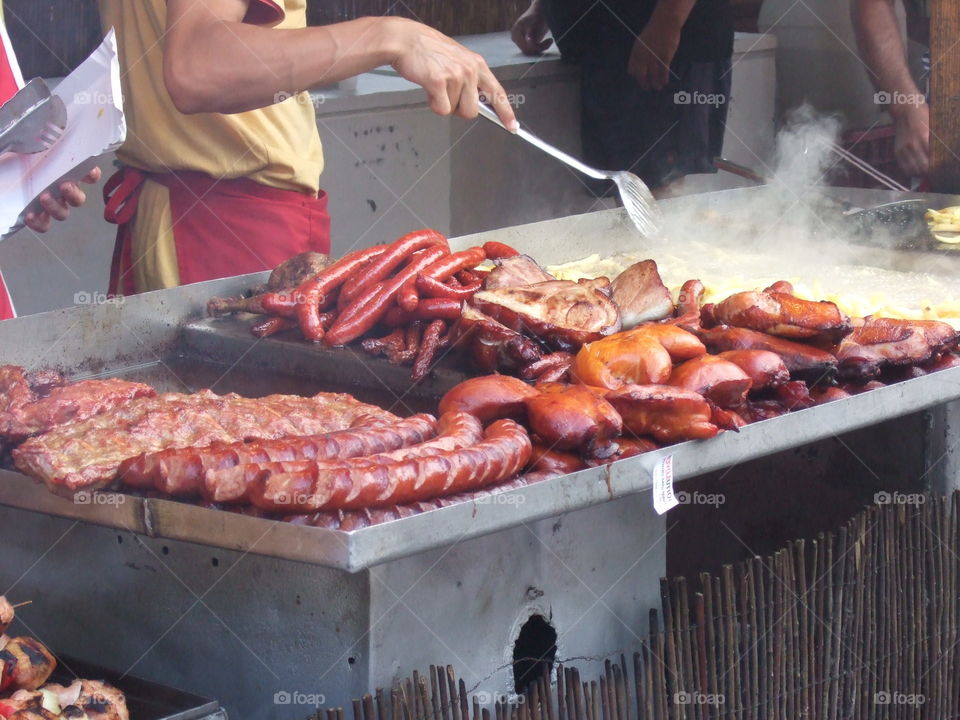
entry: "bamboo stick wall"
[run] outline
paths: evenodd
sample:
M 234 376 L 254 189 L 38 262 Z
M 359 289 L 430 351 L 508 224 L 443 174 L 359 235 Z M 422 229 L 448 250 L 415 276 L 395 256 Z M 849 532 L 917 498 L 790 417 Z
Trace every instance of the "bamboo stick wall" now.
M 922 504 L 890 504 L 871 507 L 834 532 L 809 541 L 797 540 L 773 555 L 725 567 L 718 577 L 703 573 L 695 584 L 681 578 L 662 582 L 662 613 L 651 610 L 651 633 L 629 662 L 623 655 L 606 660 L 604 676 L 587 682 L 576 668 L 557 666 L 553 684 L 546 674 L 521 697 L 493 702 L 494 720 L 754 720 L 915 718 L 950 720 L 960 715 L 960 493 L 950 498 L 926 498 Z M 427 676 L 414 675 L 391 689 L 354 701 L 354 720 L 491 720 L 491 710 L 458 679 L 451 668 L 433 667 Z M 317 713 L 316 720 L 344 720 L 342 709 Z

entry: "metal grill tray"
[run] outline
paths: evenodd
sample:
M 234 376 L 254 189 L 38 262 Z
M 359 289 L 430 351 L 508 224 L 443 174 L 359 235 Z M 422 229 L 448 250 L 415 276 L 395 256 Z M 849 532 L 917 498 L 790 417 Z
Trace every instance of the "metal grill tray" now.
M 60 656 L 58 665 L 49 681 L 69 686 L 76 677 L 103 680 L 124 692 L 130 717 L 136 720 L 226 720 L 226 715 L 221 710 L 218 702 L 183 691 L 151 682 L 132 676 L 121 676 L 117 673 L 67 656 Z
M 18 472 L 0 471 L 0 504 L 77 519 L 147 535 L 289 559 L 356 572 L 390 560 L 604 502 L 651 488 L 652 469 L 665 457 L 673 456 L 674 478 L 678 481 L 948 402 L 960 398 L 959 367 L 755 424 L 707 441 L 689 442 L 511 491 L 511 502 L 488 503 L 472 501 L 350 532 L 304 527 L 166 500 L 126 496 L 121 504 L 80 504 L 55 495 Z M 424 383 L 411 388 L 407 371 L 348 350 L 327 350 L 287 336 L 256 340 L 247 333 L 251 321 L 238 318 L 200 319 L 208 297 L 236 294 L 267 276 L 258 274 L 199 284 L 127 298 L 123 303 L 69 309 L 0 323 L 1 361 L 30 367 L 53 366 L 69 370 L 72 376 L 114 375 L 148 380 L 160 389 L 191 391 L 206 386 L 218 392 L 237 391 L 252 395 L 279 392 L 349 391 L 364 400 L 378 402 L 400 413 L 434 408 L 436 398 L 463 376 L 449 364 Z M 618 211 L 605 211 L 465 237 L 451 243 L 462 247 L 493 239 L 509 242 L 549 264 L 597 252 L 608 254 L 624 248 L 631 238 Z M 736 203 L 743 191 L 727 191 L 706 199 L 709 203 Z M 874 193 L 864 200 L 862 191 L 854 201 L 888 201 L 888 193 Z M 930 198 L 931 206 L 951 203 L 952 197 Z

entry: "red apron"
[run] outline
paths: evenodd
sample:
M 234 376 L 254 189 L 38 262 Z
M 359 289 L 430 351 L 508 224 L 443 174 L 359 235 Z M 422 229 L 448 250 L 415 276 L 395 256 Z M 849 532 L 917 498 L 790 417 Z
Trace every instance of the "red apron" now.
M 10 99 L 19 89 L 23 83 L 19 67 L 4 26 L 0 21 L 0 43 L 2 51 L 0 55 L 0 104 Z M 0 320 L 8 319 L 16 316 L 14 308 L 4 283 L 2 273 L 0 273 Z
M 181 285 L 271 269 L 292 256 L 308 250 L 327 253 L 330 246 L 330 222 L 325 191 L 314 197 L 299 192 L 269 187 L 246 178 L 219 181 L 202 173 L 186 171 L 162 175 L 149 174 L 126 166 L 112 177 L 104 188 L 105 219 L 119 225 L 111 271 L 110 290 L 112 294 L 131 294 L 135 292 L 132 259 L 132 224 L 142 183 L 147 179 L 161 183 L 168 188 L 175 246 Z

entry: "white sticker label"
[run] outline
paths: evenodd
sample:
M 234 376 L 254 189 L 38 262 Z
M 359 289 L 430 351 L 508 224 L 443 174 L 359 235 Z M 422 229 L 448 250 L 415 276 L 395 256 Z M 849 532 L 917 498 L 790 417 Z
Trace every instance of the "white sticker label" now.
M 653 468 L 653 501 L 655 510 L 660 516 L 680 503 L 675 496 L 673 486 L 673 456 L 666 456 Z

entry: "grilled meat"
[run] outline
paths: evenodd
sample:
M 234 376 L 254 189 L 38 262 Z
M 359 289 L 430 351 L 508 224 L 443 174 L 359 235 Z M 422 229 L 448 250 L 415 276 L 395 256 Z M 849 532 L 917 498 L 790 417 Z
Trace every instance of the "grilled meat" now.
M 835 370 L 837 363 L 836 356 L 817 348 L 745 328 L 721 326 L 713 328 L 700 330 L 697 334 L 711 352 L 718 353 L 726 351 L 747 349 L 756 350 L 765 350 L 776 353 L 780 357 L 791 374 L 800 373 L 818 378 L 829 375 Z
M 841 341 L 834 351 L 838 360 L 841 377 L 853 380 L 875 378 L 884 367 L 926 363 L 957 343 L 958 333 L 949 324 L 933 321 L 914 321 L 867 317 L 852 333 Z
M 700 394 L 723 409 L 735 408 L 743 404 L 752 385 L 750 377 L 736 364 L 717 356 L 704 354 L 689 360 L 676 367 L 671 374 L 666 384 L 690 390 Z
M 608 457 L 616 451 L 615 439 L 622 431 L 622 420 L 612 406 L 592 389 L 579 385 L 570 385 L 559 383 L 545 383 L 537 386 L 538 393 L 526 400 L 529 427 L 544 444 L 552 449 L 576 451 L 585 456 Z
M 526 255 L 519 255 L 495 260 L 496 267 L 486 276 L 483 285 L 484 290 L 493 290 L 531 285 L 556 279 L 548 273 L 532 258 Z
M 5 596 L 0 596 L 0 636 L 3 636 L 13 621 L 15 616 L 15 611 L 13 607 L 6 598 Z
M 462 352 L 469 356 L 478 369 L 484 372 L 492 372 L 498 370 L 513 370 L 527 365 L 540 359 L 542 353 L 535 342 L 472 307 L 464 305 L 459 318 L 450 331 L 451 344 Z
M 246 439 L 272 439 L 289 436 L 314 435 L 347 428 L 361 416 L 381 416 L 388 421 L 396 421 L 394 415 L 344 394 L 321 393 L 311 398 L 277 395 L 256 399 L 243 398 L 234 394 L 220 396 L 206 390 L 190 395 L 172 393 L 150 398 L 139 398 L 90 418 L 53 429 L 45 434 L 28 440 L 13 452 L 15 464 L 22 471 L 55 487 L 65 487 L 72 491 L 85 487 L 100 487 L 113 480 L 122 461 L 149 452 L 156 452 L 167 448 L 204 447 L 214 442 L 235 442 Z
M 84 380 L 50 388 L 48 394 L 4 412 L 0 412 L 0 436 L 9 441 L 18 442 L 28 437 L 46 432 L 56 427 L 89 418 L 125 405 L 133 399 L 155 396 L 155 390 L 147 385 L 116 379 Z
M 667 385 L 649 384 L 633 384 L 606 392 L 605 397 L 622 417 L 625 431 L 639 437 L 651 436 L 659 442 L 668 443 L 714 437 L 721 430 L 711 421 L 712 413 L 710 403 L 702 396 L 695 392 Z
M 463 412 L 476 416 L 483 424 L 498 419 L 508 418 L 523 422 L 527 417 L 526 400 L 539 394 L 536 389 L 516 378 L 504 375 L 488 375 L 468 379 L 458 384 L 441 398 L 438 409 L 441 414 L 452 412 Z
M 56 660 L 43 644 L 31 637 L 17 637 L 8 641 L 0 652 L 0 690 L 17 689 L 35 690 L 45 683 L 56 667 Z
M 623 329 L 630 329 L 644 322 L 657 321 L 667 317 L 673 313 L 674 307 L 670 293 L 663 283 L 658 271 L 656 262 L 652 260 L 645 260 L 627 267 L 612 283 L 612 297 L 620 312 Z
M 772 351 L 743 349 L 720 352 L 717 356 L 735 364 L 749 376 L 751 381 L 751 392 L 755 392 L 779 385 L 790 379 L 789 371 L 781 357 Z
M 714 306 L 709 314 L 714 323 L 757 330 L 780 337 L 794 339 L 826 338 L 837 341 L 852 330 L 850 319 L 840 311 L 834 303 L 803 300 L 787 293 L 772 291 L 749 291 L 734 294 Z
M 260 302 L 263 293 L 294 289 L 304 282 L 316 276 L 333 262 L 327 255 L 307 250 L 279 264 L 272 272 L 265 288 L 261 286 L 254 288 L 250 295 L 246 296 L 221 298 L 217 297 L 209 299 L 207 306 L 208 315 L 215 317 L 238 312 L 247 312 L 257 314 L 264 314 L 264 309 Z
M 620 318 L 616 305 L 603 293 L 587 285 L 568 281 L 553 280 L 524 286 L 486 290 L 474 294 L 471 302 L 476 308 L 512 330 L 529 334 L 560 350 L 578 349 L 584 343 L 594 341 L 620 330 Z

